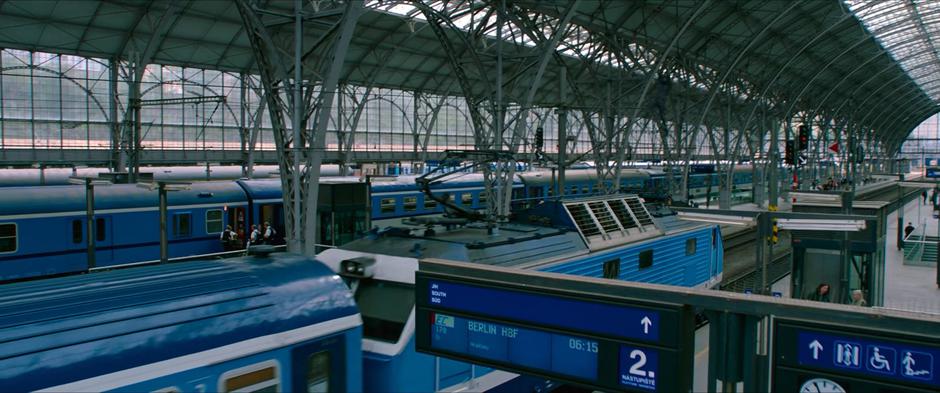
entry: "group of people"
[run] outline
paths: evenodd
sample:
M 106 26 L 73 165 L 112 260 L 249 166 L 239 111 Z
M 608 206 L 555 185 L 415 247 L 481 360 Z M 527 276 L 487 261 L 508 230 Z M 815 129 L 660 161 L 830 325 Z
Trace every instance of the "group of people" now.
M 804 298 L 810 300 L 824 302 L 831 302 L 830 291 L 830 285 L 827 283 L 822 283 L 817 286 L 815 291 Z M 858 306 L 867 306 L 867 302 L 864 297 L 864 294 L 861 290 L 857 289 L 851 291 L 851 304 Z
M 826 182 L 821 183 L 816 179 L 814 179 L 810 187 L 814 191 L 825 191 L 836 190 L 840 188 L 844 188 L 849 182 L 848 178 L 843 177 L 842 179 L 837 182 L 834 178 L 830 176 Z
M 262 227 L 252 224 L 247 246 L 263 244 L 275 244 L 277 232 L 270 224 L 269 222 L 265 222 Z M 228 224 L 219 237 L 225 251 L 232 251 L 242 249 L 242 243 L 237 232 Z

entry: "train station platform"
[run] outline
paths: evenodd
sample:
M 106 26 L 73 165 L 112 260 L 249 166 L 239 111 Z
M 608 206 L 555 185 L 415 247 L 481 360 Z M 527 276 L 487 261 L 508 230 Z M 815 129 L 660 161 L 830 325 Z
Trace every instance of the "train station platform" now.
M 886 275 L 884 304 L 885 308 L 935 314 L 940 315 L 940 290 L 936 283 L 936 267 L 907 265 L 903 263 L 903 250 L 898 250 L 896 236 L 887 236 L 885 248 L 886 260 Z M 932 217 L 932 207 L 925 204 L 919 199 L 904 205 L 904 222 L 918 223 L 926 229 L 928 236 L 937 236 L 938 230 L 938 220 Z M 896 213 L 890 213 L 888 221 L 888 234 L 895 234 L 897 230 L 897 218 Z

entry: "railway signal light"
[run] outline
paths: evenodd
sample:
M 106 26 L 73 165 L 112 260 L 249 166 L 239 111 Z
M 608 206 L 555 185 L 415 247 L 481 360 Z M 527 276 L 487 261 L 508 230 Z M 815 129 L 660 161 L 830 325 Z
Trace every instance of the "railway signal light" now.
M 535 142 L 536 150 L 538 151 L 542 151 L 544 146 L 544 130 L 541 126 L 536 129 L 535 136 Z
M 784 163 L 788 165 L 794 165 L 794 145 L 793 141 L 789 140 L 786 143 L 785 148 Z
M 809 128 L 805 125 L 800 125 L 798 129 L 799 129 L 799 145 L 798 150 L 806 150 L 808 147 L 809 132 Z

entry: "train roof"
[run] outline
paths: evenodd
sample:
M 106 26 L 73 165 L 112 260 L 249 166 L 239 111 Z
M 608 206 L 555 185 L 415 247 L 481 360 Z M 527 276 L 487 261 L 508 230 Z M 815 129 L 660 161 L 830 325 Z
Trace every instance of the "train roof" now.
M 502 225 L 496 233 L 490 232 L 484 223 L 473 223 L 468 225 L 449 229 L 444 226 L 433 226 L 433 233 L 426 231 L 421 227 L 414 227 L 410 230 L 402 228 L 392 228 L 374 235 L 345 244 L 341 248 L 345 250 L 410 258 L 432 257 L 490 265 L 509 266 L 522 266 L 536 262 L 551 261 L 570 256 L 586 253 L 588 249 L 577 233 L 563 229 L 515 224 Z
M 223 261 L 202 261 L 135 268 L 5 285 L 0 290 L 0 391 L 25 391 L 58 386 L 64 391 L 111 390 L 108 386 L 61 386 L 72 382 L 142 366 L 229 345 L 224 356 L 236 356 L 233 344 L 254 338 L 268 336 L 279 346 L 327 334 L 325 324 L 335 327 L 345 322 L 344 329 L 360 325 L 361 321 L 351 293 L 341 279 L 323 264 L 299 255 L 277 253 L 262 257 L 246 257 Z
M 553 175 L 551 171 L 543 170 L 520 173 L 519 177 L 524 181 L 527 186 L 545 185 L 551 183 L 553 179 Z M 576 182 L 595 181 L 597 177 L 596 169 L 574 169 L 565 171 L 566 181 Z M 644 180 L 649 178 L 649 174 L 643 171 L 632 169 L 622 169 L 621 179 L 642 179 Z
M 85 188 L 81 185 L 29 187 L 12 187 L 0 188 L 0 216 L 70 212 L 85 210 Z M 225 181 L 192 183 L 189 190 L 168 192 L 168 202 L 170 206 L 237 203 L 246 201 L 244 192 L 235 182 Z M 95 186 L 95 210 L 102 210 L 153 207 L 157 205 L 158 191 L 139 187 L 133 184 L 115 184 L 106 186 Z

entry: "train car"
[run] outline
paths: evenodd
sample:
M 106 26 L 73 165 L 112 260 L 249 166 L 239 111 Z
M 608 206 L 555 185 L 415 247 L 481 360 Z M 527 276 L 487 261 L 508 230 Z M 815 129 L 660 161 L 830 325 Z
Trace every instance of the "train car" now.
M 18 187 L 4 188 L 0 194 L 0 281 L 84 271 L 88 268 L 85 188 L 80 186 L 48 186 L 44 187 Z M 158 259 L 160 234 L 158 200 L 157 192 L 132 185 L 116 185 L 95 187 L 94 238 L 95 266 L 102 267 Z M 189 190 L 169 192 L 168 197 L 167 231 L 170 257 L 178 257 L 214 253 L 222 250 L 219 238 L 227 223 L 234 223 L 235 216 L 228 214 L 247 207 L 244 190 L 235 182 L 206 182 L 193 185 Z
M 554 195 L 558 175 L 547 171 L 538 171 L 519 174 L 518 177 L 525 187 L 524 199 L 536 202 Z M 566 196 L 593 195 L 599 193 L 596 169 L 578 169 L 576 170 L 567 170 L 565 174 L 565 189 L 563 193 Z M 629 193 L 637 193 L 643 190 L 645 184 L 650 181 L 650 176 L 644 171 L 628 169 L 623 169 L 621 176 L 621 191 Z
M 349 288 L 326 266 L 306 257 L 277 253 L 223 261 L 204 261 L 134 268 L 0 286 L 0 320 L 4 345 L 0 347 L 0 391 L 90 392 L 95 391 L 169 392 L 237 392 L 288 391 L 297 392 L 362 391 L 361 318 Z
M 372 217 L 376 220 L 390 219 L 443 213 L 443 207 L 423 193 L 415 183 L 416 176 L 402 176 L 392 179 L 373 179 L 371 195 L 372 199 Z M 486 209 L 487 197 L 485 190 L 483 173 L 467 173 L 431 186 L 434 194 L 446 194 L 451 202 L 463 208 L 474 210 Z M 523 185 L 516 179 L 512 184 L 515 191 L 521 191 Z M 521 198 L 521 193 L 515 192 L 513 196 Z
M 563 273 L 573 275 L 686 286 L 714 287 L 721 282 L 723 250 L 718 226 L 680 221 L 674 216 L 652 218 L 639 197 L 617 195 L 546 202 L 495 230 L 485 223 L 448 220 L 440 226 L 432 219 L 411 220 L 416 226 L 387 228 L 340 247 L 322 252 L 317 258 L 351 281 L 363 317 L 364 387 L 366 391 L 396 392 L 473 389 L 477 391 L 506 389 L 508 383 L 517 391 L 536 391 L 553 386 L 550 381 L 534 379 L 417 353 L 414 349 L 414 276 L 420 258 L 440 258 L 475 263 Z
M 0 187 L 68 185 L 70 177 L 96 177 L 110 172 L 109 168 L 75 167 L 73 168 L 30 168 L 0 169 Z M 197 181 L 234 180 L 242 178 L 241 166 L 154 166 L 140 168 L 141 173 L 151 173 L 155 181 Z M 255 178 L 262 178 L 277 177 L 279 170 L 278 166 L 272 165 L 261 165 L 254 168 Z M 339 166 L 334 165 L 324 165 L 322 176 L 340 176 Z
M 0 187 L 0 263 L 0 281 L 79 272 L 88 269 L 85 199 L 84 188 L 80 186 Z M 226 225 L 231 225 L 244 244 L 250 234 L 251 225 L 271 224 L 282 239 L 286 234 L 283 211 L 283 200 L 280 179 L 194 182 L 188 191 L 169 192 L 168 238 L 170 258 L 217 253 L 225 250 L 218 239 Z M 157 260 L 159 256 L 159 224 L 156 192 L 130 185 L 95 186 L 95 266 L 108 266 Z M 375 181 L 371 187 L 370 216 L 357 215 L 350 231 L 365 233 L 370 226 L 369 222 L 443 213 L 442 207 L 422 193 L 414 183 L 414 177 L 402 176 L 389 181 Z M 447 194 L 456 205 L 472 210 L 481 210 L 487 206 L 482 174 L 466 174 L 432 186 L 433 193 Z M 518 174 L 513 181 L 513 210 L 517 210 L 554 197 L 551 172 L 536 171 Z M 583 196 L 597 194 L 595 169 L 569 170 L 566 175 L 566 196 Z M 627 170 L 622 177 L 622 189 L 648 193 L 662 177 L 653 170 Z M 749 181 L 750 171 L 735 174 L 736 181 Z M 354 177 L 330 177 L 329 181 L 360 181 Z M 344 240 L 358 235 L 349 233 Z

